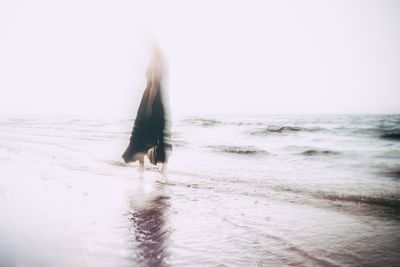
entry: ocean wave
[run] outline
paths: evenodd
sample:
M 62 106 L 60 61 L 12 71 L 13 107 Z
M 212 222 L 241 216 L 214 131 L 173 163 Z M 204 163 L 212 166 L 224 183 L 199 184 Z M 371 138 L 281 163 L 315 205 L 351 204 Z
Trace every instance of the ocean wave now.
M 400 210 L 400 193 L 384 194 L 376 194 L 366 195 L 362 194 L 342 193 L 331 191 L 320 190 L 316 190 L 304 188 L 284 186 L 279 186 L 277 187 L 272 187 L 274 190 L 298 194 L 311 196 L 315 199 L 320 199 L 334 202 L 353 203 L 380 206 L 397 210 Z
M 282 200 L 292 201 L 292 198 L 281 193 L 286 193 L 293 194 L 297 201 L 300 200 L 299 196 L 307 196 L 315 200 L 325 200 L 337 204 L 354 203 L 360 205 L 371 205 L 394 209 L 396 213 L 400 211 L 400 193 L 373 194 L 369 195 L 364 194 L 342 193 L 333 191 L 317 190 L 310 188 L 300 187 L 287 185 L 266 183 L 262 183 L 257 186 L 260 188 L 269 189 L 278 193 L 275 196 Z M 248 191 L 252 187 L 248 187 L 250 179 L 244 178 L 243 176 L 239 178 L 229 177 L 223 177 L 223 181 L 230 184 L 243 184 L 237 188 L 237 186 L 231 187 L 227 186 L 222 189 L 209 181 L 206 183 L 199 183 L 194 186 L 185 182 L 177 182 L 170 184 L 175 186 L 194 187 L 201 189 L 214 190 L 231 193 L 232 194 L 242 194 L 251 196 L 266 197 L 264 196 L 272 197 L 271 193 L 268 193 L 260 191 Z M 205 176 L 189 172 L 183 172 L 171 171 L 172 173 L 182 175 L 188 175 L 198 177 L 200 181 L 205 178 Z M 211 181 L 222 181 L 212 177 Z M 308 198 L 303 198 L 303 200 L 309 202 Z M 318 202 L 316 203 L 319 205 L 322 203 Z
M 338 127 L 333 129 L 334 131 L 339 132 L 351 134 L 360 135 L 375 136 L 373 137 L 384 139 L 396 141 L 400 141 L 400 128 L 391 126 L 386 126 L 378 125 L 380 126 L 370 127 Z
M 268 154 L 268 152 L 264 150 L 258 148 L 254 146 L 231 146 L 223 145 L 220 145 L 216 146 L 208 146 L 211 148 L 215 150 L 215 151 L 228 153 L 237 154 L 247 155 L 258 154 Z
M 202 126 L 212 126 L 217 125 L 223 123 L 220 121 L 215 119 L 207 118 L 189 118 L 182 120 L 187 123 L 194 124 Z
M 259 129 L 251 132 L 251 134 L 255 135 L 259 135 L 278 134 L 296 133 L 299 132 L 313 132 L 322 131 L 323 129 L 319 127 L 307 127 L 289 126 L 270 126 L 264 129 Z
M 391 129 L 385 130 L 380 134 L 380 138 L 385 139 L 393 140 L 398 141 L 400 141 L 400 129 L 396 128 L 395 129 Z
M 325 200 L 334 202 L 353 203 L 379 206 L 400 210 L 400 193 L 384 194 L 381 195 L 377 194 L 373 195 L 369 195 L 346 193 L 341 193 L 332 191 L 316 190 L 299 187 L 295 187 L 280 185 L 279 186 L 269 185 L 269 187 L 275 191 L 280 192 L 285 192 L 294 194 L 299 195 L 304 195 L 309 196 L 315 199 Z
M 378 173 L 379 173 L 385 176 L 395 178 L 400 178 L 400 164 L 379 163 L 378 163 L 378 164 L 371 165 L 376 168 Z
M 376 205 L 386 207 L 397 209 L 400 209 L 400 196 L 387 197 L 389 196 L 367 196 L 359 195 L 341 194 L 326 192 L 317 192 L 311 194 L 312 196 L 325 199 L 332 201 L 336 201 L 351 202 L 362 204 Z
M 396 158 L 400 159 L 400 149 L 392 149 L 394 150 L 389 150 L 382 152 L 380 156 L 384 158 Z
M 304 151 L 300 154 L 308 156 L 321 155 L 335 155 L 340 154 L 339 152 L 330 150 L 321 150 L 315 149 L 312 149 Z
M 238 126 L 264 126 L 267 124 L 263 122 L 250 122 L 252 121 L 246 122 L 243 121 L 239 122 L 231 122 L 227 124 Z
M 400 178 L 400 164 L 396 162 L 386 160 L 384 161 L 379 161 L 371 163 L 370 162 L 367 166 L 373 169 L 376 174 L 380 176 L 384 175 L 383 176 L 395 178 Z M 397 155 L 396 159 L 397 157 L 398 159 L 398 153 Z
M 400 168 L 398 169 L 391 170 L 389 171 L 383 172 L 384 175 L 389 177 L 398 178 L 400 179 Z

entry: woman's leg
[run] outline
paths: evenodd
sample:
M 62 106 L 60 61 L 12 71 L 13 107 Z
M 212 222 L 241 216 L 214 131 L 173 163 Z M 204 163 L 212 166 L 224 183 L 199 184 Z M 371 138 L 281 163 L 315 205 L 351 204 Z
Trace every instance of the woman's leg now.
M 165 161 L 162 166 L 161 169 L 161 173 L 164 179 L 164 182 L 167 183 L 167 161 Z
M 140 155 L 139 158 L 139 165 L 140 169 L 144 169 L 144 155 Z
M 139 161 L 139 172 L 140 178 L 142 178 L 144 171 L 144 154 L 142 155 L 140 155 L 138 159 Z

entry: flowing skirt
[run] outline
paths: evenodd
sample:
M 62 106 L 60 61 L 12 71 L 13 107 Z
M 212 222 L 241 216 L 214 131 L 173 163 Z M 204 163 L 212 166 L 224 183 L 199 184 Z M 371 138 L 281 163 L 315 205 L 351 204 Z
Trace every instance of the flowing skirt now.
M 167 162 L 167 150 L 171 150 L 172 146 L 165 141 L 169 134 L 166 130 L 166 120 L 164 107 L 161 95 L 161 88 L 158 89 L 152 106 L 152 110 L 151 114 L 146 114 L 148 100 L 150 93 L 150 86 L 149 84 L 143 94 L 131 135 L 129 144 L 122 157 L 126 163 L 133 162 L 139 159 L 140 156 L 147 153 L 149 149 L 154 148 L 151 154 L 156 156 L 150 159 L 152 164 L 156 164 L 159 162 Z

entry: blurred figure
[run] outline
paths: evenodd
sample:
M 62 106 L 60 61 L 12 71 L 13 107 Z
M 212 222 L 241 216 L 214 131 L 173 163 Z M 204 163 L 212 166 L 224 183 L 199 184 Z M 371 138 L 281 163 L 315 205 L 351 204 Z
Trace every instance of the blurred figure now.
M 163 95 L 165 68 L 165 64 L 160 48 L 154 47 L 152 58 L 146 72 L 147 81 L 147 85 L 143 94 L 137 113 L 129 144 L 122 157 L 126 163 L 138 161 L 140 165 L 139 170 L 142 175 L 144 168 L 144 156 L 147 155 L 151 163 L 155 165 L 160 162 L 164 164 L 161 170 L 165 179 L 166 177 L 166 165 L 168 158 L 168 153 L 172 148 L 168 141 L 170 135 L 167 123 L 166 100 Z

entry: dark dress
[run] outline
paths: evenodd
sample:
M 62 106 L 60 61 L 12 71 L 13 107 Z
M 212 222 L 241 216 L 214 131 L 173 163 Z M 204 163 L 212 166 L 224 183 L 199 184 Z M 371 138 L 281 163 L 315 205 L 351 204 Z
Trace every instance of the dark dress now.
M 153 102 L 151 115 L 147 116 L 146 111 L 150 94 L 151 81 L 148 81 L 147 85 L 142 97 L 137 113 L 130 139 L 130 142 L 122 157 L 126 163 L 133 162 L 138 160 L 138 153 L 146 154 L 149 149 L 155 147 L 156 155 L 155 159 L 151 161 L 154 164 L 167 161 L 167 150 L 171 150 L 172 146 L 165 141 L 169 136 L 169 131 L 166 130 L 166 118 L 165 109 L 162 96 L 162 89 L 160 83 L 158 83 L 157 91 Z

